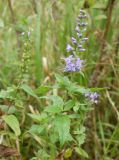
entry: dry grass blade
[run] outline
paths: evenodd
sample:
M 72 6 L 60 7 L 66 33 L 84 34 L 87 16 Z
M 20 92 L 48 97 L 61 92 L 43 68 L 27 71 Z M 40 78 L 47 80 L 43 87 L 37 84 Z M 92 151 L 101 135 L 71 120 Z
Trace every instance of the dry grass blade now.
M 106 91 L 106 94 L 109 101 L 114 111 L 115 111 L 117 115 L 117 119 L 119 122 L 119 112 L 116 107 L 114 102 L 112 100 L 108 91 Z

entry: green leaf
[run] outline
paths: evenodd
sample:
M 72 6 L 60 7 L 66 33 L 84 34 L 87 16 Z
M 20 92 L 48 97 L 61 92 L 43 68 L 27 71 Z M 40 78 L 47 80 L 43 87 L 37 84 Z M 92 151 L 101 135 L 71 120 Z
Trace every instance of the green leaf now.
M 45 121 L 47 118 L 47 114 L 46 113 L 36 114 L 29 114 L 31 113 L 27 114 L 35 121 L 38 122 Z
M 90 88 L 90 91 L 94 92 L 101 91 L 108 89 L 109 88 Z
M 55 75 L 56 77 L 56 79 L 58 83 L 62 86 L 66 87 L 67 90 L 71 93 L 79 93 L 83 94 L 91 92 L 90 91 L 90 89 L 87 89 L 83 87 L 77 85 L 69 81 L 70 80 L 66 77 L 61 76 L 57 74 Z
M 72 83 L 70 86 L 71 87 L 66 88 L 70 91 L 68 92 L 75 93 L 85 94 L 90 92 L 90 89 L 87 89 L 83 87 L 81 87 Z
M 75 106 L 75 101 L 74 100 L 70 100 L 66 102 L 64 109 L 64 111 L 68 111 Z
M 77 112 L 79 109 L 80 108 L 79 104 L 76 104 L 73 108 L 74 112 Z
M 15 116 L 13 115 L 5 115 L 1 117 L 3 118 L 3 119 L 6 123 L 14 132 L 16 136 L 19 136 L 21 134 L 19 122 Z
M 0 108 L 4 113 L 11 114 L 12 114 L 16 112 L 16 108 L 13 106 L 1 105 L 0 104 Z
M 53 106 L 56 106 L 62 108 L 64 103 L 62 98 L 58 96 L 50 96 L 47 98 L 53 101 Z
M 85 158 L 89 158 L 88 154 L 81 148 L 80 147 L 76 147 L 75 150 L 78 154 Z
M 54 144 L 55 143 L 58 141 L 58 137 L 57 133 L 54 133 L 50 134 L 50 142 Z
M 31 133 L 36 134 L 40 134 L 44 129 L 44 127 L 39 125 L 32 125 L 32 126 L 29 131 Z
M 37 159 L 40 160 L 49 160 L 50 155 L 48 155 L 48 154 L 44 149 L 40 149 L 37 154 Z
M 62 115 L 64 116 L 57 116 L 54 120 L 54 122 L 55 128 L 59 135 L 59 140 L 61 145 L 64 145 L 65 142 L 70 140 L 71 137 L 70 132 L 70 118 L 66 115 Z
M 84 134 L 76 136 L 77 142 L 78 140 L 78 144 L 80 147 L 83 143 L 84 144 L 86 137 L 86 136 L 87 135 Z
M 20 88 L 24 90 L 27 94 L 36 98 L 39 98 L 37 96 L 29 86 L 25 84 L 22 84 Z
M 63 111 L 63 105 L 64 103 L 61 97 L 57 96 L 51 96 L 47 97 L 43 97 L 41 98 L 46 98 L 51 100 L 51 101 L 54 103 L 46 107 L 45 111 L 51 113 L 59 113 Z
M 53 106 L 58 106 L 63 107 L 63 105 L 64 103 L 62 98 L 58 96 L 54 96 L 53 95 L 49 96 L 44 96 L 39 98 L 45 98 L 51 100 L 53 102 Z
M 62 108 L 58 106 L 48 106 L 45 110 L 46 112 L 53 113 L 61 113 L 62 112 Z
M 10 106 L 8 111 L 7 114 L 13 114 L 17 111 L 15 107 L 14 106 Z
M 0 105 L 0 109 L 4 112 L 7 113 L 8 109 L 9 111 L 9 106 L 5 105 Z
M 7 98 L 10 99 L 14 99 L 14 93 L 15 89 L 11 87 L 8 87 L 7 90 L 1 90 L 0 93 L 0 98 L 3 99 Z
M 68 115 L 70 119 L 78 119 L 82 117 L 78 114 L 71 114 L 69 115 Z
M 66 77 L 64 77 L 58 74 L 55 74 L 56 79 L 59 85 L 62 86 L 70 86 L 70 82 L 68 78 L 69 77 L 64 76 Z
M 38 94 L 43 95 L 48 92 L 51 88 L 52 87 L 46 86 L 41 86 L 35 90 L 35 93 Z

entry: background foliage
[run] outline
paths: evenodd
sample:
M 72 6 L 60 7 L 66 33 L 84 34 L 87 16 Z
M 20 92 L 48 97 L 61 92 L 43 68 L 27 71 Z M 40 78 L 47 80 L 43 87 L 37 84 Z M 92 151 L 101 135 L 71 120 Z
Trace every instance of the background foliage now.
M 38 0 L 5 0 L 1 0 L 0 3 L 0 113 L 1 117 L 0 124 L 0 153 L 1 159 L 9 159 L 38 160 L 57 159 L 55 160 L 68 159 L 75 160 L 79 159 L 83 160 L 88 158 L 98 160 L 119 160 L 119 110 L 119 78 L 119 29 L 119 21 L 118 17 L 119 11 L 119 4 L 118 0 Z M 86 53 L 82 54 L 82 58 L 86 59 L 85 76 L 75 74 L 73 78 L 69 75 L 63 75 L 62 66 L 63 63 L 62 58 L 68 56 L 66 52 L 66 45 L 70 38 L 74 32 L 76 17 L 82 7 L 88 13 L 88 26 L 87 35 L 89 38 Z M 106 88 L 101 93 L 100 101 L 98 105 L 93 107 L 86 103 L 81 94 L 88 91 L 81 86 L 95 88 Z M 74 139 L 72 143 L 72 138 Z

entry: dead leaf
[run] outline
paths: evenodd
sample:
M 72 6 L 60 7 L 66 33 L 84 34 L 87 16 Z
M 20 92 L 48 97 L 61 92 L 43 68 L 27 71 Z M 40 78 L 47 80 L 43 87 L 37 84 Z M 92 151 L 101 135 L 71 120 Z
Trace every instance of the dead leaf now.
M 14 156 L 15 157 L 19 157 L 20 155 L 17 150 L 11 147 L 10 147 L 3 145 L 0 144 L 0 156 L 3 157 L 9 157 Z

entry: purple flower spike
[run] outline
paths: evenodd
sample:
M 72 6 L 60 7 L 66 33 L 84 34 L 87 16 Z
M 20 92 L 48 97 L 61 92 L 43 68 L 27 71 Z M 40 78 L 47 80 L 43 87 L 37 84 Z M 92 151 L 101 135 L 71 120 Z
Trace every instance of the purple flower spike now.
M 75 44 L 77 44 L 77 40 L 73 37 L 71 39 L 73 44 L 77 45 Z
M 82 34 L 81 33 L 77 33 L 78 38 L 82 38 Z
M 78 47 L 80 50 L 82 47 L 82 45 L 79 44 Z
M 75 64 L 73 62 L 74 60 L 73 55 L 68 56 L 70 57 L 65 58 L 65 61 L 66 65 L 64 71 L 67 72 L 75 72 Z
M 91 93 L 89 93 L 85 94 L 85 98 L 86 97 L 92 102 L 97 104 L 98 102 L 99 94 L 95 92 Z
M 86 38 L 83 38 L 82 41 L 84 42 L 88 40 L 87 36 Z
M 65 58 L 65 62 L 67 63 L 71 63 L 73 60 L 73 55 L 68 56 L 70 57 Z
M 73 49 L 71 45 L 67 44 L 66 51 L 67 49 L 67 52 L 73 51 Z
M 81 70 L 83 66 L 83 60 L 82 60 L 79 58 L 78 57 L 75 63 L 76 71 L 81 71 Z
M 73 55 L 68 56 L 70 57 L 65 58 L 65 61 L 66 65 L 64 71 L 67 72 L 72 72 L 81 71 L 81 70 L 83 66 L 83 60 L 82 60 L 79 58 L 77 58 L 77 59 L 73 57 Z
M 80 9 L 80 14 L 85 14 L 84 10 Z

